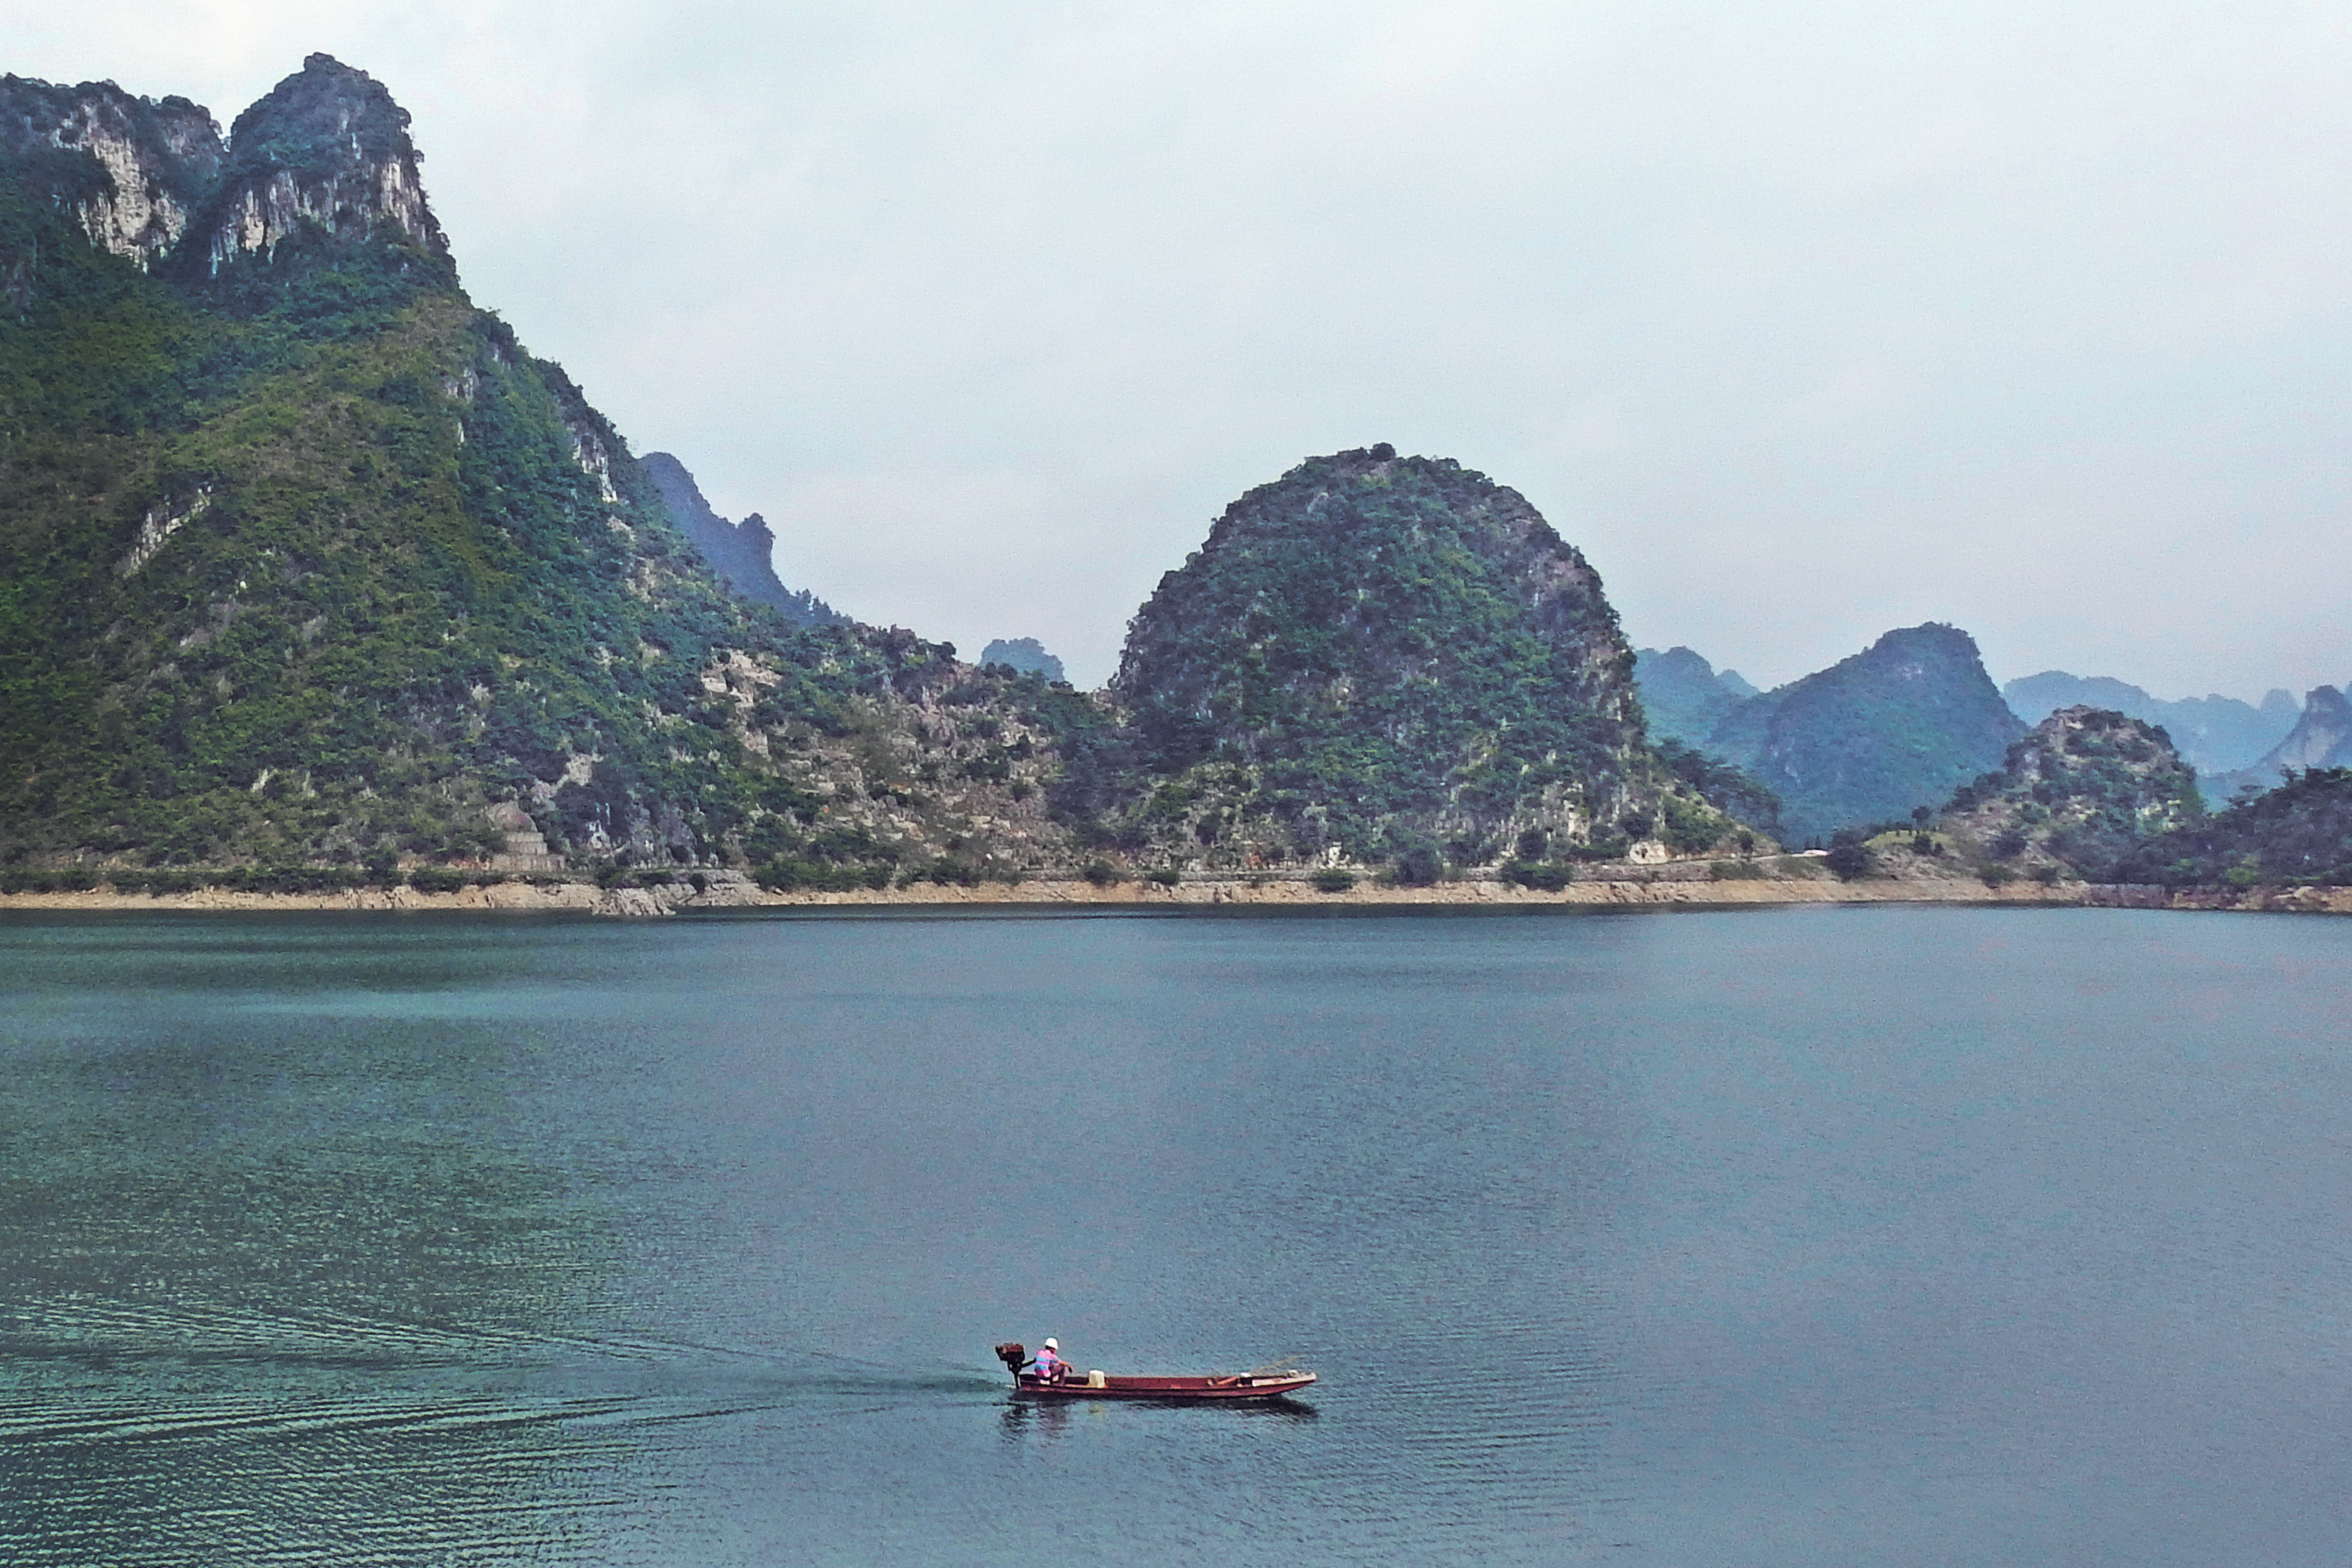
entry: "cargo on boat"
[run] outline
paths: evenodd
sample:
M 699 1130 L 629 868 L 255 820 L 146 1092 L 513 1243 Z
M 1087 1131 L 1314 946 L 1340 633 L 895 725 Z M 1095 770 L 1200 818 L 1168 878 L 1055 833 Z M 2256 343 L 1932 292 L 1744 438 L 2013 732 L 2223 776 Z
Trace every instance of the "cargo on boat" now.
M 1145 1375 L 1073 1371 L 1060 1378 L 1047 1379 L 1026 1368 L 1028 1358 L 1024 1345 L 1011 1342 L 995 1346 L 995 1354 L 1013 1375 L 1015 1396 L 1043 1399 L 1127 1399 L 1156 1402 L 1268 1399 L 1291 1394 L 1318 1381 L 1316 1373 L 1293 1368 L 1206 1375 Z

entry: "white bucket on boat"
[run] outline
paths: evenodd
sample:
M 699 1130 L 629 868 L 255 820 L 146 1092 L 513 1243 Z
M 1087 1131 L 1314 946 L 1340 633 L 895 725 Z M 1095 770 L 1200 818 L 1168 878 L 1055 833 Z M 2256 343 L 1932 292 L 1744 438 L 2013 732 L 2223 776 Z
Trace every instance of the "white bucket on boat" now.
M 1087 1376 L 1087 1387 L 1094 1389 L 1102 1389 L 1106 1387 L 1106 1375 L 1102 1370 L 1089 1370 Z

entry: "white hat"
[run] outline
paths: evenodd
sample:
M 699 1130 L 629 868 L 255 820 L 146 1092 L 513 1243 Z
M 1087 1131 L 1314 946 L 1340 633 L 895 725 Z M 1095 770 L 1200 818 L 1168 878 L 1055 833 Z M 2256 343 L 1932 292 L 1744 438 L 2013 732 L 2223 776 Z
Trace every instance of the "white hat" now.
M 1049 1336 L 1044 1342 L 1044 1348 L 1051 1350 L 1058 1350 L 1058 1344 L 1056 1339 Z

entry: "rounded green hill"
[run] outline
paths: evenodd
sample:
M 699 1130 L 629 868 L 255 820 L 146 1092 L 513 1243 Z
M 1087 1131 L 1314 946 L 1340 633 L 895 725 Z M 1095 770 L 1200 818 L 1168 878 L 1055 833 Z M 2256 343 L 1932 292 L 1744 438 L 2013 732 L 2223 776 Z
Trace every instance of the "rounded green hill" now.
M 1137 831 L 1175 848 L 1237 843 L 1259 857 L 1337 852 L 1359 861 L 1426 854 L 1433 843 L 1456 863 L 1479 863 L 1528 851 L 1615 850 L 1655 839 L 1696 852 L 1736 828 L 1675 780 L 1646 742 L 1630 651 L 1595 571 L 1521 496 L 1449 459 L 1398 455 L 1386 444 L 1311 459 L 1234 502 L 1184 566 L 1167 574 L 1134 620 L 1112 695 L 1132 718 L 1141 770 L 1160 781 L 1146 797 Z

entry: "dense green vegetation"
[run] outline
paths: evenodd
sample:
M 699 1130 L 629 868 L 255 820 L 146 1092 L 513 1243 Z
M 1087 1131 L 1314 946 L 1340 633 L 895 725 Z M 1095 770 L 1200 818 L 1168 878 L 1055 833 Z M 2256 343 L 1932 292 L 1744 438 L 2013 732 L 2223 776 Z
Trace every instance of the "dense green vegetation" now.
M 475 854 L 498 842 L 478 810 L 483 791 L 560 778 L 567 757 L 596 754 L 596 786 L 566 785 L 555 803 L 559 837 L 626 839 L 628 806 L 708 796 L 731 745 L 674 747 L 631 707 L 718 730 L 696 671 L 741 619 L 710 592 L 614 592 L 643 565 L 652 581 L 673 542 L 639 505 L 607 509 L 575 460 L 556 392 L 493 322 L 446 295 L 417 299 L 364 272 L 334 277 L 339 330 L 312 335 L 302 298 L 247 322 L 206 319 L 138 277 L 97 279 L 0 344 L 0 382 L 24 433 L 0 445 L 1 749 L 18 764 L 0 784 L 0 831 L 23 847 L 136 852 L 163 862 L 363 856 L 374 849 Z M 55 343 L 110 340 L 118 353 L 58 388 Z M 157 514 L 185 520 L 137 570 L 123 571 L 142 521 Z M 823 716 L 825 696 L 803 679 L 781 695 L 804 717 Z M 463 441 L 444 383 L 477 378 Z M 348 318 L 369 313 L 377 329 L 351 331 Z
M 1655 747 L 1661 759 L 1679 780 L 1723 814 L 1766 834 L 1777 835 L 1780 831 L 1781 802 L 1778 795 L 1739 768 L 1672 739 L 1660 738 Z
M 1125 848 L 1189 859 L 1306 858 L 1333 845 L 1358 861 L 1388 860 L 1418 877 L 1437 859 L 1470 865 L 1502 859 L 1521 830 L 1538 827 L 1566 847 L 1658 836 L 1703 848 L 1735 830 L 1646 745 L 1628 650 L 1593 571 L 1518 496 L 1448 460 L 1400 456 L 1382 446 L 1314 459 L 1237 500 L 1183 568 L 1168 575 L 1135 619 L 1113 695 L 1132 717 L 1120 751 L 1102 750 L 1090 760 L 1117 780 L 1105 795 L 1139 794 L 1111 829 Z
M 107 177 L 90 154 L 18 147 L 0 159 L 0 863 L 21 876 L 209 867 L 209 877 L 394 881 L 422 862 L 482 862 L 507 841 L 487 808 L 519 805 L 554 851 L 585 865 L 743 865 L 776 885 L 877 885 L 895 876 L 956 879 L 1012 868 L 1011 849 L 968 824 L 975 809 L 1008 819 L 1052 772 L 1052 727 L 1084 727 L 1042 684 L 978 674 L 911 634 L 793 622 L 728 593 L 688 545 L 624 443 L 556 367 L 532 358 L 457 289 L 446 256 L 394 225 L 301 227 L 215 272 L 171 256 L 151 273 L 89 243 L 73 214 Z M 352 144 L 404 137 L 404 120 L 367 78 L 314 59 L 302 89 L 273 95 L 317 120 L 338 92 L 358 103 Z M 243 121 L 228 175 L 338 164 L 284 117 Z
M 2316 768 L 2297 771 L 2271 790 L 2245 795 L 2211 818 L 2139 844 L 2122 857 L 2114 873 L 2119 880 L 2239 887 L 2297 885 L 2352 885 L 2352 768 Z

